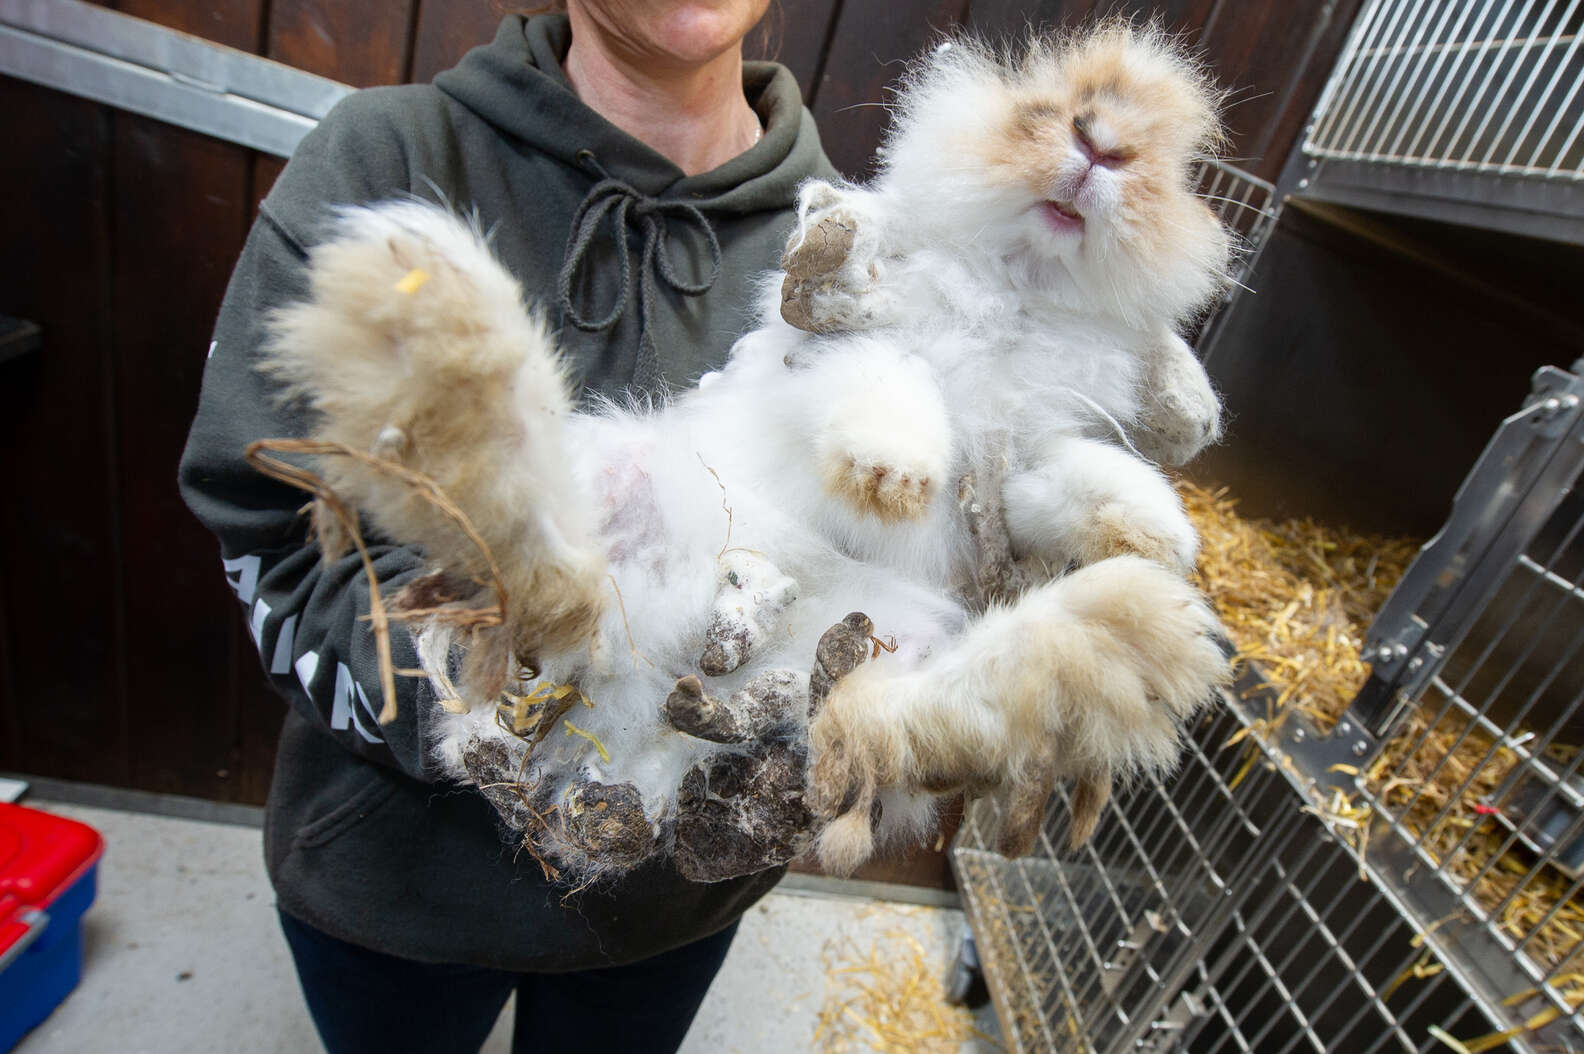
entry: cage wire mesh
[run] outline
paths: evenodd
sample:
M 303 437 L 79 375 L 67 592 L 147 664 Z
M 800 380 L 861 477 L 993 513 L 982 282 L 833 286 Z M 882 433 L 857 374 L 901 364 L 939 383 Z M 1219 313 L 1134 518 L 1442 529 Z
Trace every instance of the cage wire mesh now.
M 1226 163 L 1214 161 L 1199 162 L 1194 175 L 1195 191 L 1215 212 L 1234 237 L 1235 257 L 1231 277 L 1241 281 L 1251 270 L 1276 218 L 1274 186 Z
M 1203 346 L 1212 328 L 1236 296 L 1248 287 L 1246 283 L 1279 213 L 1275 186 L 1235 167 L 1218 161 L 1208 160 L 1199 163 L 1192 175 L 1196 194 L 1215 212 L 1233 238 L 1233 256 L 1224 293 L 1204 318 L 1197 321 L 1184 336 L 1192 343 Z
M 1576 182 L 1584 179 L 1584 0 L 1372 0 L 1363 9 L 1317 109 L 1303 149 L 1312 157 L 1404 165 Z
M 1366 641 L 1372 676 L 1346 711 L 1327 729 L 1295 706 L 1276 712 L 1254 676 L 1195 727 L 1180 771 L 1168 781 L 1149 780 L 1112 804 L 1090 846 L 1063 853 L 1068 802 L 1058 793 L 1033 856 L 1010 862 L 991 852 L 998 818 L 994 802 L 974 802 L 953 851 L 953 863 L 1004 1032 L 1017 1050 L 1198 1052 L 1584 1050 L 1584 777 L 1584 499 L 1574 491 L 1584 463 L 1584 382 L 1575 370 L 1542 369 L 1526 407 L 1504 422 L 1459 492 L 1447 525 L 1421 553 L 1380 611 Z

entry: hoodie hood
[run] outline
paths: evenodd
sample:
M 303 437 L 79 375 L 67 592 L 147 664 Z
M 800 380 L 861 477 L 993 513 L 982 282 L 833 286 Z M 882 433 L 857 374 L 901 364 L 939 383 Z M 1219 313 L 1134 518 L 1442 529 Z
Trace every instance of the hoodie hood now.
M 504 19 L 492 43 L 469 52 L 458 66 L 435 77 L 434 86 L 507 136 L 570 167 L 586 170 L 583 151 L 590 152 L 604 171 L 646 195 L 660 199 L 680 199 L 709 212 L 738 214 L 786 209 L 795 198 L 797 185 L 811 176 L 838 178 L 823 154 L 813 120 L 803 106 L 797 82 L 789 70 L 771 62 L 744 63 L 744 92 L 766 130 L 752 148 L 712 170 L 691 176 L 651 148 L 612 124 L 576 97 L 562 67 L 572 36 L 566 15 L 544 15 L 530 19 L 514 15 Z

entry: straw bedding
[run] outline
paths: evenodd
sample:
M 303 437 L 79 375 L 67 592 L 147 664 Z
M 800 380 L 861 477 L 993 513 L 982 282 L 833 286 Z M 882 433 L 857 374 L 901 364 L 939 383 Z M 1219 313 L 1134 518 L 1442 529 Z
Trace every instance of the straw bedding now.
M 1299 519 L 1278 523 L 1242 518 L 1229 494 L 1184 483 L 1178 486 L 1203 541 L 1198 573 L 1243 661 L 1256 663 L 1274 701 L 1254 731 L 1268 732 L 1293 712 L 1303 712 L 1323 732 L 1334 727 L 1369 674 L 1361 653 L 1364 635 L 1374 615 L 1418 550 L 1413 540 L 1366 535 Z M 1577 965 L 1584 936 L 1584 911 L 1573 880 L 1551 867 L 1540 867 L 1500 821 L 1500 801 L 1490 799 L 1520 759 L 1517 753 L 1470 726 L 1468 718 L 1431 691 L 1358 779 L 1363 795 L 1336 795 L 1319 810 L 1360 849 L 1366 848 L 1372 809 L 1396 816 L 1405 832 L 1466 888 L 1499 930 L 1517 942 L 1533 934 L 1523 951 L 1544 968 L 1558 968 L 1555 986 L 1565 1002 L 1575 1007 L 1584 1002 L 1584 964 Z M 1528 1028 L 1544 1024 L 1545 1013 L 1528 1019 Z M 1554 759 L 1572 749 L 1552 746 Z M 1514 993 L 1515 1005 L 1534 993 Z

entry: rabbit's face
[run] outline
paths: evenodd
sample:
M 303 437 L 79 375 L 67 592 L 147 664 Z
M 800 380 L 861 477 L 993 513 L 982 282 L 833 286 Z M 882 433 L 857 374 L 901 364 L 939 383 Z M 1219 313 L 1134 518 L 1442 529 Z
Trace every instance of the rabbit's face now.
M 997 247 L 1008 262 L 1070 303 L 1075 289 L 1089 304 L 1133 318 L 1152 314 L 1175 318 L 1198 308 L 1218 286 L 1230 251 L 1227 235 L 1209 207 L 1192 192 L 1192 165 L 1219 144 L 1218 93 L 1197 66 L 1160 32 L 1118 23 L 1064 42 L 1036 47 L 1012 62 L 968 41 L 941 51 L 903 95 L 901 125 L 889 144 L 888 167 L 916 185 L 934 184 L 935 198 L 918 211 L 967 243 Z
M 1143 268 L 1152 271 L 1219 270 L 1226 254 L 1226 237 L 1210 208 L 1191 191 L 1191 165 L 1219 135 L 1214 93 L 1194 69 L 1157 37 L 1119 27 L 1047 55 L 1036 55 L 1013 77 L 984 174 L 1007 194 L 1025 198 L 1024 236 L 1031 251 L 1101 271 Z

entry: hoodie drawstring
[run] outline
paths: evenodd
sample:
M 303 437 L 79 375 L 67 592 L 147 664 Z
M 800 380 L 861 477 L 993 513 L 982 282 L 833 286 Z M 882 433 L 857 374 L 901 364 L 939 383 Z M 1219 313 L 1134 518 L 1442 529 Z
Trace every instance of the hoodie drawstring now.
M 655 275 L 684 296 L 699 296 L 712 288 L 719 275 L 722 257 L 718 237 L 700 208 L 683 201 L 664 201 L 643 194 L 631 185 L 609 176 L 586 149 L 578 158 L 600 178 L 589 191 L 574 213 L 563 264 L 558 279 L 558 304 L 568 321 L 584 332 L 602 332 L 613 327 L 628 307 L 632 269 L 627 234 L 630 222 L 643 235 L 638 286 L 639 342 L 632 389 L 651 395 L 664 394 L 666 383 L 650 331 L 650 317 L 656 294 Z M 620 287 L 614 303 L 604 317 L 592 318 L 573 303 L 572 289 L 585 263 L 590 246 L 608 215 L 620 262 Z M 667 220 L 688 221 L 703 233 L 711 255 L 711 272 L 702 282 L 688 282 L 676 271 L 666 250 L 668 235 Z

